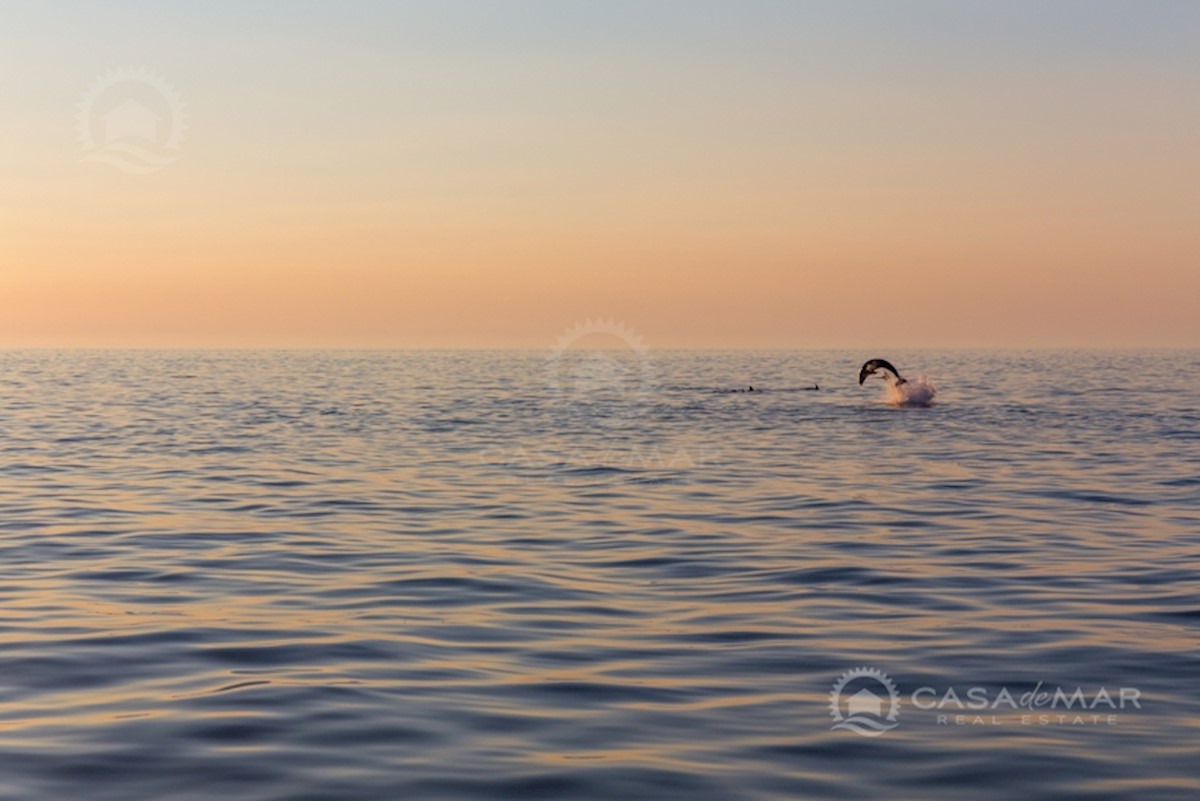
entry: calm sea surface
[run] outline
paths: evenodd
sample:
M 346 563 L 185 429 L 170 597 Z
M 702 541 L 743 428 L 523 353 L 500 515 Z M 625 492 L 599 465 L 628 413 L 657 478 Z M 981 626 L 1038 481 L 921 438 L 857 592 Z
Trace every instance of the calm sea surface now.
M 1198 799 L 1200 788 L 1200 352 L 594 352 L 0 352 L 0 799 L 7 801 L 209 799 L 604 799 Z M 928 373 L 941 389 L 934 408 L 888 408 L 880 382 L 856 383 L 860 363 L 884 355 L 906 373 Z M 1090 708 L 926 709 L 932 699 L 1034 695 L 1037 685 L 1085 693 Z M 830 726 L 853 715 L 880 717 L 878 737 Z M 1102 688 L 1117 702 L 1121 688 L 1137 692 L 1124 709 L 1091 703 Z M 880 673 L 896 687 L 894 710 Z

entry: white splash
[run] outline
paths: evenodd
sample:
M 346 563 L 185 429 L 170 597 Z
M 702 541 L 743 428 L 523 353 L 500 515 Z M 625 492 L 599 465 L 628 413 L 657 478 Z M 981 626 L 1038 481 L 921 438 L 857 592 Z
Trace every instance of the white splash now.
M 937 388 L 928 377 L 921 375 L 915 379 L 902 382 L 898 382 L 889 375 L 887 379 L 887 398 L 885 402 L 894 406 L 928 406 L 932 405 L 937 394 Z

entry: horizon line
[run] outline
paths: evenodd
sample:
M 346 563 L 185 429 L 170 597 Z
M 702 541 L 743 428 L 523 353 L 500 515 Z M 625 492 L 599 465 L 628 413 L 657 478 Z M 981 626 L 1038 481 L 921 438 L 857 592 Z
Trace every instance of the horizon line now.
M 197 352 L 230 351 L 235 352 L 534 352 L 561 350 L 554 345 L 534 346 L 420 346 L 272 345 L 0 345 L 0 352 L 43 351 L 94 351 Z M 1089 345 L 1056 344 L 1014 345 L 899 345 L 877 346 L 844 345 L 830 346 L 653 346 L 643 345 L 636 350 L 667 352 L 784 352 L 849 350 L 878 351 L 888 350 L 939 351 L 1179 351 L 1200 350 L 1200 344 L 1147 344 Z M 580 352 L 620 352 L 634 349 L 627 347 L 580 347 L 565 349 Z

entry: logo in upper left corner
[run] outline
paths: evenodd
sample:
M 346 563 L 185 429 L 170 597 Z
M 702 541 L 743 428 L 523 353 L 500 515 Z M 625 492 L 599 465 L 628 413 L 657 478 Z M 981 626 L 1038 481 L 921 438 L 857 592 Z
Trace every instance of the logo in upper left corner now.
M 886 673 L 875 668 L 861 667 L 844 672 L 836 681 L 830 694 L 830 709 L 834 722 L 831 729 L 846 729 L 864 736 L 878 736 L 898 726 L 900 696 L 895 684 Z
M 185 125 L 184 105 L 175 88 L 160 75 L 142 68 L 119 68 L 98 77 L 85 89 L 79 101 L 76 118 L 77 130 L 84 152 L 81 161 L 95 161 L 111 165 L 126 172 L 143 174 L 157 171 L 179 159 Z

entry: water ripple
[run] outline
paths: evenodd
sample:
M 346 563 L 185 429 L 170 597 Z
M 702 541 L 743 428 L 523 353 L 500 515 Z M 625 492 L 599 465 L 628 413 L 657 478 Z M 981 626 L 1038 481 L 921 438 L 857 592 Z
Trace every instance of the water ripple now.
M 1193 799 L 1200 796 L 1196 765 L 1200 547 L 1200 408 L 1178 353 L 909 353 L 895 360 L 929 371 L 942 388 L 937 408 L 892 410 L 854 380 L 862 353 L 654 353 L 652 392 L 621 396 L 619 356 L 608 379 L 548 393 L 545 353 L 0 352 L 0 631 L 5 667 L 0 693 L 0 799 L 444 799 L 517 798 L 860 799 Z M 1040 686 L 1137 688 L 1143 703 L 1103 723 L 1073 724 L 957 709 L 921 710 L 911 696 L 919 687 L 1032 694 Z M 874 738 L 831 728 L 830 694 L 840 675 L 866 665 L 888 673 L 902 698 L 897 727 Z M 756 393 L 729 393 L 751 376 Z

